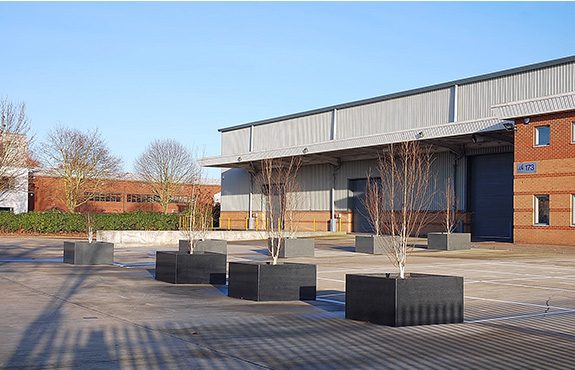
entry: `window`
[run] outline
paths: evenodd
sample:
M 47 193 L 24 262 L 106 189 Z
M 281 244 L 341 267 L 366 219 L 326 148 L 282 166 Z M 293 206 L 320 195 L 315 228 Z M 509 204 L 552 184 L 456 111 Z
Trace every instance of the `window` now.
M 149 194 L 127 194 L 127 202 L 132 203 L 158 203 L 159 201 L 159 197 Z
M 536 132 L 535 133 L 535 145 L 538 146 L 545 146 L 550 145 L 550 126 L 540 126 L 535 128 Z
M 572 219 L 571 224 L 575 226 L 575 194 L 572 194 L 572 205 L 571 209 L 572 211 Z
M 192 198 L 193 197 L 187 196 L 183 196 L 179 195 L 181 196 L 172 196 L 171 195 L 169 203 L 182 204 L 188 204 Z
M 575 122 L 573 122 L 572 125 L 572 138 L 571 142 L 574 143 L 575 143 Z
M 535 225 L 549 225 L 549 195 L 535 195 L 535 200 L 534 221 Z
M 119 193 L 94 193 L 90 199 L 90 201 L 97 202 L 121 202 L 121 194 Z M 90 193 L 85 193 L 85 197 L 90 197 Z

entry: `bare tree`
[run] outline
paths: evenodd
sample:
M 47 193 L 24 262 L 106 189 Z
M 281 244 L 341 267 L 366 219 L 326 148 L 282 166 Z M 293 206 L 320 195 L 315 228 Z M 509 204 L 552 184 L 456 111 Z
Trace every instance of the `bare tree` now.
M 212 212 L 213 208 L 213 198 L 208 188 L 203 184 L 205 179 L 204 170 L 197 164 L 195 170 L 192 176 L 188 208 L 189 214 L 189 221 L 187 228 L 188 250 L 193 253 L 196 241 L 205 240 L 208 230 L 212 228 L 213 222 Z M 194 163 L 197 163 L 197 154 L 194 159 Z
M 164 212 L 168 213 L 169 204 L 172 198 L 176 193 L 179 187 L 185 184 L 192 183 L 197 174 L 198 166 L 194 153 L 177 141 L 170 139 L 164 140 L 156 140 L 149 144 L 145 150 L 136 160 L 134 166 L 136 173 L 142 176 L 143 180 L 151 184 L 152 192 L 157 198 Z
M 443 212 L 443 218 L 442 222 L 446 233 L 451 234 L 456 230 L 459 223 L 464 217 L 463 213 L 459 212 L 458 207 L 456 195 L 452 183 L 452 178 L 447 178 L 445 186 L 445 191 L 443 192 L 445 204 L 445 209 Z
M 433 160 L 430 150 L 422 148 L 418 142 L 405 142 L 398 144 L 392 144 L 387 151 L 382 152 L 378 159 L 378 170 L 381 180 L 377 181 L 369 178 L 366 187 L 366 199 L 365 204 L 370 222 L 385 252 L 394 266 L 398 267 L 400 279 L 405 277 L 405 267 L 408 255 L 414 246 L 409 243 L 410 236 L 418 236 L 423 226 L 429 221 L 428 214 L 433 199 L 434 189 L 431 173 L 431 167 Z
M 301 165 L 301 157 L 291 157 L 285 160 L 279 159 L 265 159 L 260 162 L 261 170 L 256 174 L 255 179 L 261 189 L 262 199 L 266 209 L 266 232 L 269 240 L 268 245 L 268 249 L 274 265 L 278 263 L 280 251 L 286 238 L 293 237 L 297 231 L 298 221 L 298 216 L 297 209 L 300 197 L 300 188 L 297 179 L 297 175 Z
M 16 191 L 27 191 L 27 171 L 29 154 L 28 151 L 28 140 L 27 135 L 30 129 L 29 119 L 26 114 L 26 106 L 23 102 L 15 104 L 6 98 L 0 98 L 0 201 L 9 193 Z
M 48 135 L 47 141 L 42 144 L 42 158 L 49 174 L 62 180 L 62 187 L 55 198 L 63 202 L 70 212 L 75 212 L 77 208 L 92 199 L 100 190 L 102 186 L 102 180 L 115 176 L 121 169 L 121 159 L 112 155 L 106 143 L 101 137 L 97 129 L 90 130 L 84 133 L 76 129 L 59 126 L 51 130 Z

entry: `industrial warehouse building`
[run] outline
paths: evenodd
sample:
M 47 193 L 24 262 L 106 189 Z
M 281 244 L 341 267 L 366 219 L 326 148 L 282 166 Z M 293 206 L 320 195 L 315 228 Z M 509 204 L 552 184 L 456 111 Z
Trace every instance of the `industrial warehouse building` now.
M 299 210 L 301 218 L 300 229 L 364 232 L 369 231 L 361 199 L 364 195 L 367 172 L 375 169 L 377 156 L 391 144 L 407 141 L 417 141 L 431 146 L 434 153 L 433 171 L 440 191 L 446 180 L 452 179 L 459 207 L 467 215 L 460 229 L 471 232 L 473 240 L 494 240 L 530 243 L 575 244 L 575 57 L 569 57 L 422 88 L 221 129 L 222 151 L 221 156 L 204 158 L 200 163 L 204 166 L 223 168 L 221 178 L 221 220 L 236 228 L 260 228 L 264 222 L 261 215 L 265 211 L 258 188 L 253 181 L 261 159 L 301 156 L 302 164 L 298 177 L 304 201 Z M 431 211 L 439 211 L 443 208 L 437 201 Z M 427 230 L 440 229 L 441 225 L 437 223 Z

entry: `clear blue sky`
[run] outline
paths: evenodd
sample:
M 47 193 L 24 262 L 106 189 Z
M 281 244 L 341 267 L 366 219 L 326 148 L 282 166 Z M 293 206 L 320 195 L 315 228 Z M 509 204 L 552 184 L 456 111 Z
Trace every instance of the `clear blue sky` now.
M 48 130 L 58 124 L 85 129 L 98 127 L 114 153 L 124 159 L 124 170 L 131 171 L 134 160 L 154 138 L 173 138 L 191 147 L 205 148 L 206 156 L 220 155 L 220 128 L 410 89 L 563 57 L 575 54 L 574 2 L 179 2 L 0 2 L 0 94 L 14 101 L 26 101 L 38 143 L 43 141 Z M 219 170 L 209 170 L 210 177 L 219 177 Z

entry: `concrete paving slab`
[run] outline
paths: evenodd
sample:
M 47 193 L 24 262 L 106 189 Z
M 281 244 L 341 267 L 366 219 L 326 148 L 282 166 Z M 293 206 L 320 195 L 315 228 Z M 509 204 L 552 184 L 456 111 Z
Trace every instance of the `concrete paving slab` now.
M 77 266 L 61 263 L 63 239 L 28 237 L 0 237 L 0 369 L 130 369 L 134 368 L 255 369 L 527 369 L 539 368 L 560 369 L 572 368 L 575 361 L 575 255 L 570 249 L 526 248 L 477 244 L 467 251 L 431 251 L 416 247 L 410 258 L 407 271 L 465 276 L 465 324 L 393 328 L 344 319 L 345 273 L 395 271 L 386 256 L 353 253 L 354 238 L 338 236 L 334 238 L 317 238 L 315 257 L 289 258 L 295 262 L 318 264 L 318 300 L 305 302 L 252 302 L 227 297 L 227 286 L 169 284 L 154 280 L 155 246 L 124 247 L 115 249 L 116 264 L 111 266 Z M 267 260 L 264 241 L 229 243 L 229 260 Z

